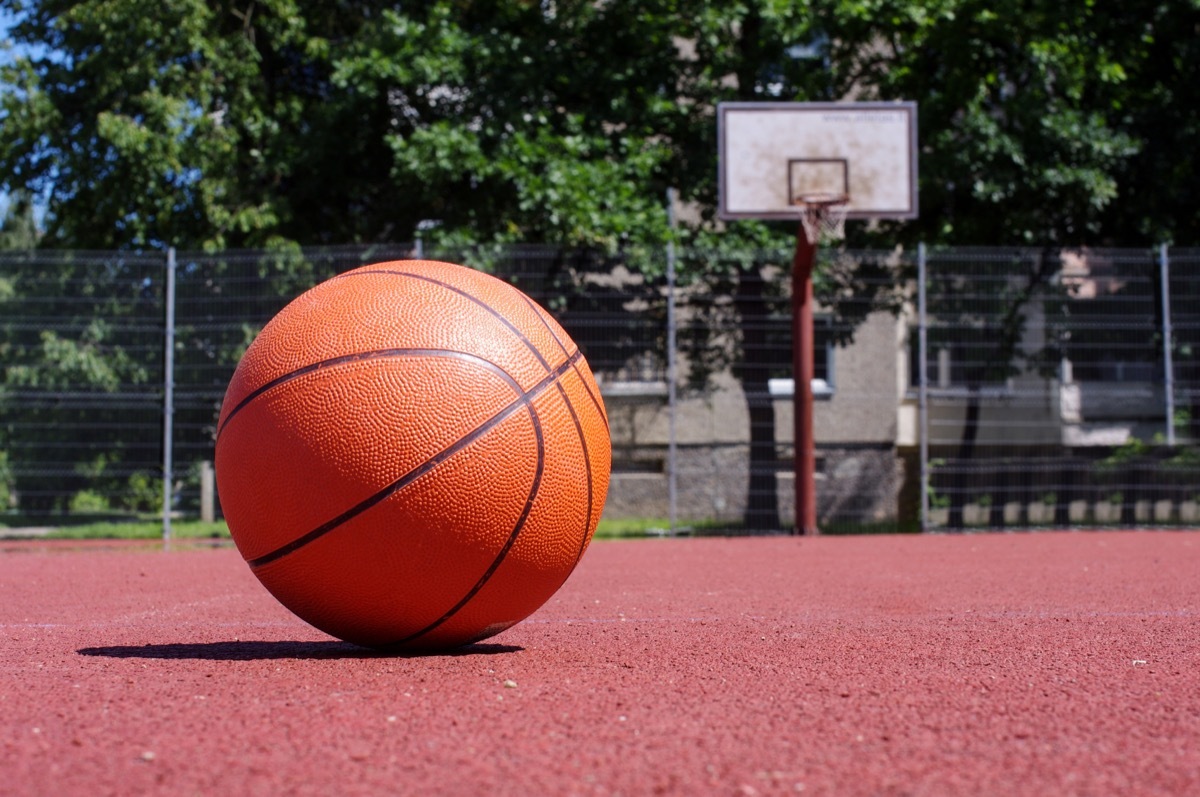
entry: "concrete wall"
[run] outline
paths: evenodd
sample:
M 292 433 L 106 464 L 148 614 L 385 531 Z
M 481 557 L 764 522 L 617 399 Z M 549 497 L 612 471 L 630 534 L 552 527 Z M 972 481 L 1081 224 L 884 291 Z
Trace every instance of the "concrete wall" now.
M 896 520 L 898 498 L 906 469 L 895 451 L 898 428 L 898 409 L 905 385 L 903 325 L 887 312 L 870 316 L 857 332 L 853 345 L 835 351 L 832 394 L 816 402 L 814 419 L 818 464 L 817 486 L 818 516 L 821 523 L 844 521 L 883 523 Z M 706 392 L 680 394 L 676 414 L 677 508 L 682 521 L 721 520 L 738 523 L 744 511 L 749 474 L 749 417 L 745 397 L 737 380 L 727 373 L 715 376 Z M 668 508 L 667 452 L 670 429 L 665 385 L 602 385 L 614 447 L 614 474 L 605 513 L 611 517 L 667 517 Z M 775 399 L 775 434 L 781 456 L 776 475 L 778 508 L 786 526 L 794 519 L 794 476 L 790 462 L 793 433 L 793 402 L 789 395 Z

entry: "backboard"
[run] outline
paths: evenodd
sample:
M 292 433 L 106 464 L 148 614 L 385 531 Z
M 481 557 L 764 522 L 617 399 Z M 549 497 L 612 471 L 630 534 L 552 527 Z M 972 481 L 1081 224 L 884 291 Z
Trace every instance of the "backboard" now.
M 917 189 L 916 102 L 791 103 L 787 102 L 731 102 L 718 105 L 719 187 L 719 217 L 723 219 L 796 219 L 798 198 L 807 194 L 845 194 L 848 198 L 847 219 L 910 219 L 918 216 Z

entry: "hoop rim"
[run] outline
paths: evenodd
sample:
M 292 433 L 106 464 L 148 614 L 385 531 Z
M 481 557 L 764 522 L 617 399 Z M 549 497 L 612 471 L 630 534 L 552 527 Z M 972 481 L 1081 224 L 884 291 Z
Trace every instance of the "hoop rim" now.
M 793 201 L 793 205 L 801 210 L 810 209 L 820 209 L 847 204 L 850 199 L 849 195 L 844 193 L 822 192 L 800 193 Z

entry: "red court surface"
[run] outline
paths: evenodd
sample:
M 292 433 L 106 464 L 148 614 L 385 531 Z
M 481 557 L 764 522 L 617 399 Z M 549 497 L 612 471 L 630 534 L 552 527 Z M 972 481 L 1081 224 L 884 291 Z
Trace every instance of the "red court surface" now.
M 294 618 L 264 591 L 233 549 L 162 549 L 22 543 L 0 547 L 0 792 L 13 795 L 184 794 L 489 794 L 1200 795 L 1200 533 L 1070 533 L 961 536 L 664 540 L 596 543 L 565 587 L 535 616 L 492 640 L 452 655 L 407 658 L 381 655 L 330 640 Z

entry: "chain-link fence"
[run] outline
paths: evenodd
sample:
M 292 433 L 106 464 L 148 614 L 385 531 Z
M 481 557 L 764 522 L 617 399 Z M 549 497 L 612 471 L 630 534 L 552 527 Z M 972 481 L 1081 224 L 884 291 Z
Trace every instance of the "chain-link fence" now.
M 163 308 L 164 258 L 112 253 L 40 253 L 0 254 L 0 359 L 4 376 L 0 384 L 0 507 L 30 517 L 67 513 L 81 515 L 154 510 L 160 501 L 162 465 Z
M 1200 459 L 1194 445 L 1200 426 L 1200 287 L 1194 250 L 1051 251 L 955 249 L 921 252 L 823 252 L 818 266 L 814 404 L 819 524 L 824 531 L 1175 525 L 1200 525 Z M 150 255 L 68 252 L 0 253 L 0 525 L 53 525 L 95 517 L 220 517 L 212 476 L 213 431 L 223 392 L 242 352 L 268 318 L 310 285 L 357 265 L 412 257 L 415 246 Z M 597 374 L 610 416 L 614 472 L 606 516 L 651 519 L 665 527 L 765 531 L 791 528 L 795 514 L 790 253 L 628 252 L 609 254 L 526 246 L 429 254 L 486 269 L 516 284 L 553 312 L 577 340 Z
M 1194 446 L 1197 324 L 1195 251 L 948 251 L 929 254 L 924 266 L 926 292 L 924 382 L 917 381 L 928 488 L 924 509 L 927 526 L 944 528 L 1196 524 L 1200 469 Z

